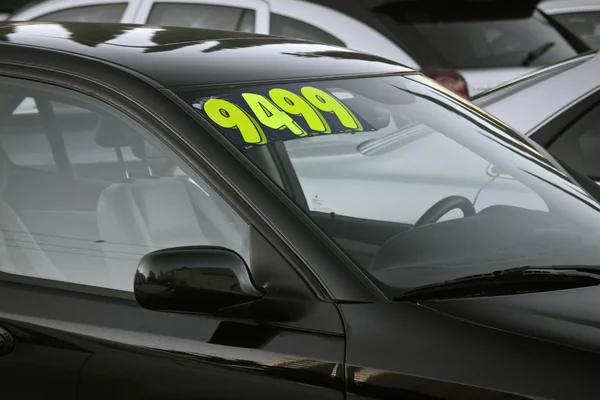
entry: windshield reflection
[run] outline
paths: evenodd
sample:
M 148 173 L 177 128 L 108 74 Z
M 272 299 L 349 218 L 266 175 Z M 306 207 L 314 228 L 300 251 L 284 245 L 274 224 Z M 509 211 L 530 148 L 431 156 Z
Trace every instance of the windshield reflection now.
M 334 95 L 369 128 L 358 132 L 333 131 L 330 135 L 313 132 L 304 136 L 265 130 L 265 144 L 249 146 L 239 141 L 239 131 L 214 125 L 277 182 L 298 182 L 301 190 L 288 191 L 322 229 L 330 235 L 368 274 L 391 290 L 403 290 L 486 272 L 524 266 L 571 265 L 600 265 L 598 246 L 600 221 L 598 201 L 576 183 L 558 163 L 542 149 L 490 115 L 418 74 L 339 80 L 240 88 L 223 93 L 216 91 L 194 94 L 193 104 L 203 104 L 205 98 L 228 99 L 243 107 L 243 93 L 261 94 L 266 100 L 272 88 L 294 92 L 305 85 Z M 301 115 L 289 115 L 295 122 L 306 128 Z M 277 168 L 286 158 L 294 168 Z

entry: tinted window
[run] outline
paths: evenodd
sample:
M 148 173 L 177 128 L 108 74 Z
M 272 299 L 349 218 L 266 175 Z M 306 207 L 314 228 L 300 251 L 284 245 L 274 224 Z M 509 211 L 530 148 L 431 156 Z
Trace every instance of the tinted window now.
M 60 21 L 79 22 L 119 22 L 128 4 L 124 3 L 119 4 L 113 4 L 85 6 L 67 9 L 51 13 L 35 18 L 34 20 L 39 21 L 56 22 Z
M 0 143 L 11 163 L 21 167 L 26 167 L 51 171 L 56 169 L 56 163 L 50 145 L 48 132 L 41 119 L 34 98 L 28 97 L 21 101 L 17 108 L 7 117 L 5 117 L 1 135 L 0 136 Z
M 600 49 L 600 12 L 588 12 L 586 13 L 579 13 L 559 15 L 551 16 L 553 18 L 578 37 L 592 49 Z
M 15 165 L 45 170 L 56 170 L 56 162 L 51 147 L 51 142 L 56 147 L 64 147 L 63 158 L 64 164 L 68 163 L 72 174 L 79 177 L 92 177 L 109 180 L 123 177 L 123 166 L 117 155 L 119 151 L 122 156 L 126 167 L 131 170 L 145 169 L 129 148 L 116 149 L 97 146 L 96 137 L 97 126 L 99 122 L 98 114 L 77 106 L 67 104 L 57 101 L 50 101 L 47 113 L 51 112 L 61 136 L 57 138 L 52 136 L 50 127 L 43 123 L 44 119 L 39 110 L 35 98 L 28 97 L 23 100 L 6 121 L 7 125 L 3 133 L 0 137 L 0 143 L 5 149 L 8 157 Z M 160 167 L 157 161 L 152 160 L 156 167 Z M 31 148 L 37 148 L 38 152 L 33 152 Z M 96 168 L 103 163 L 103 169 Z
M 154 25 L 188 27 L 236 31 L 252 31 L 254 26 L 255 11 L 251 10 L 233 7 L 198 4 L 172 3 L 157 3 L 151 10 L 148 20 L 148 24 Z
M 482 19 L 454 20 L 446 18 L 440 21 L 424 11 L 423 13 L 382 13 L 378 16 L 394 34 L 403 47 L 425 68 L 462 68 L 467 69 L 482 68 L 515 67 L 525 65 L 542 66 L 554 63 L 576 55 L 576 51 L 567 42 L 548 22 L 542 15 L 536 12 L 531 16 L 514 19 Z
M 35 83 L 0 79 L 0 113 L 6 116 L 0 130 L 0 271 L 15 274 L 129 291 L 133 290 L 133 277 L 141 257 L 151 251 L 168 247 L 209 244 L 232 248 L 247 258 L 247 225 L 211 187 L 154 138 L 151 133 L 113 108 L 79 93 Z
M 345 43 L 332 35 L 314 26 L 295 19 L 272 13 L 271 15 L 270 32 L 273 35 L 295 38 L 318 42 L 345 47 Z
M 578 120 L 563 132 L 558 138 L 549 148 L 552 153 L 573 167 L 597 180 L 600 180 L 600 105 L 596 105 Z

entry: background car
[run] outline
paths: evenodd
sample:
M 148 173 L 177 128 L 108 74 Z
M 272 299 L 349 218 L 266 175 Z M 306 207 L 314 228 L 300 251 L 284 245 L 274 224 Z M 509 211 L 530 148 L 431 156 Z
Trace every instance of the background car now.
M 584 42 L 592 49 L 600 49 L 600 0 L 543 0 L 539 5 L 539 9 L 566 28 L 573 34 L 580 38 Z
M 208 399 L 322 400 L 412 398 L 419 399 L 593 399 L 600 385 L 592 371 L 599 359 L 598 315 L 593 307 L 600 295 L 600 194 L 577 183 L 582 175 L 566 173 L 544 150 L 475 106 L 413 70 L 380 57 L 310 42 L 247 33 L 115 24 L 17 22 L 0 24 L 0 370 L 2 394 L 11 398 L 94 400 L 117 399 Z M 464 187 L 482 189 L 481 170 L 490 164 L 520 187 L 479 210 L 460 191 Z M 314 193 L 330 189 L 323 199 L 354 203 L 357 213 L 346 215 L 313 207 Z M 432 203 L 414 224 L 400 221 L 398 215 L 420 203 Z M 188 178 L 170 176 L 157 166 L 174 163 Z M 15 113 L 26 98 L 32 99 L 36 109 Z M 411 147 L 410 126 L 426 137 Z M 462 219 L 440 220 L 455 208 L 463 211 Z M 532 197 L 539 200 L 535 207 L 524 206 Z M 498 180 L 492 170 L 487 185 Z
M 579 56 L 567 61 L 541 69 L 529 75 L 477 96 L 473 102 L 523 134 L 545 147 L 560 159 L 596 180 L 600 182 L 600 77 L 597 72 L 600 68 L 600 55 L 595 52 L 590 54 Z
M 460 95 L 467 97 L 531 71 L 536 68 L 563 60 L 588 49 L 579 39 L 558 30 L 535 7 L 537 1 L 528 0 L 511 3 L 509 7 L 502 1 L 485 2 L 453 1 L 395 1 L 297 0 L 49 0 L 35 3 L 15 13 L 10 20 L 114 22 L 235 30 L 292 37 L 346 47 L 381 56 L 419 70 Z

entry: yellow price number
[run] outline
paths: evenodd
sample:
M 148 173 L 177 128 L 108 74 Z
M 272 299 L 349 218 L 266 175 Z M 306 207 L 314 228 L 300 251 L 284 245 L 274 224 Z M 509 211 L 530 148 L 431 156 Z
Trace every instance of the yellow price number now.
M 288 129 L 298 136 L 306 136 L 307 132 L 291 117 L 279 108 L 268 99 L 261 95 L 249 93 L 243 93 L 242 96 L 259 121 L 264 125 L 270 128 L 278 130 Z
M 348 108 L 340 101 L 326 92 L 314 87 L 306 86 L 301 89 L 302 95 L 313 105 L 318 109 L 324 112 L 335 114 L 344 127 L 362 132 L 363 128 L 358 120 Z
M 300 96 L 290 91 L 279 88 L 275 88 L 269 91 L 269 96 L 274 103 L 285 112 L 289 114 L 300 116 L 305 120 L 312 131 L 323 133 L 331 133 L 331 129 L 323 116 L 315 107 Z
M 223 128 L 238 129 L 245 142 L 252 144 L 264 144 L 268 141 L 263 130 L 255 119 L 245 111 L 235 104 L 225 100 L 219 99 L 209 99 L 204 105 L 204 111 L 209 118 Z

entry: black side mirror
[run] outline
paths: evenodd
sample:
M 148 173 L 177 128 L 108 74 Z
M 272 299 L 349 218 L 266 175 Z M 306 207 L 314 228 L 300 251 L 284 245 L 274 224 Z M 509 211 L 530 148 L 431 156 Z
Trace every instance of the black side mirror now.
M 262 292 L 253 282 L 248 268 L 242 257 L 235 252 L 225 248 L 210 246 L 192 246 L 159 250 L 148 254 L 142 258 L 135 277 L 134 290 L 136 300 L 142 307 L 153 310 L 211 314 L 223 309 L 258 300 L 263 296 Z

